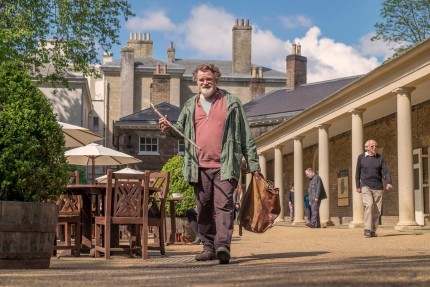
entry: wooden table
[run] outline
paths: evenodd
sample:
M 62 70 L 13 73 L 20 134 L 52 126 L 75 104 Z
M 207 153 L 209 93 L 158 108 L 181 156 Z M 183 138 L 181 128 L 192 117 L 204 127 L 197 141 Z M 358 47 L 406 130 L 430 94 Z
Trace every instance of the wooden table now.
M 104 184 L 79 184 L 75 185 L 67 185 L 66 190 L 68 194 L 78 195 L 82 195 L 82 210 L 81 214 L 82 224 L 82 250 L 91 250 L 92 246 L 92 196 L 95 195 L 96 214 L 100 213 L 100 208 L 103 204 L 103 196 L 105 195 L 107 186 Z
M 171 228 L 171 232 L 168 244 L 173 244 L 178 243 L 176 239 L 176 210 L 175 205 L 177 201 L 181 201 L 185 199 L 185 197 L 181 196 L 183 197 L 176 197 L 168 198 L 167 200 L 170 204 L 170 208 Z

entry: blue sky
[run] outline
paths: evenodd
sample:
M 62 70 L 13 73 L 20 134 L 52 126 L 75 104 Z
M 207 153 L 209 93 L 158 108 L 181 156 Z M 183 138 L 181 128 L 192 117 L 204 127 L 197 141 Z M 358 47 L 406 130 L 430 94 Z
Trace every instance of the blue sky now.
M 285 57 L 291 53 L 292 43 L 300 43 L 302 47 L 302 55 L 308 57 L 308 82 L 314 82 L 366 73 L 380 65 L 393 52 L 383 43 L 370 42 L 370 38 L 374 30 L 374 24 L 382 21 L 379 15 L 383 0 L 292 0 L 228 0 L 206 1 L 170 0 L 131 0 L 132 9 L 136 16 L 123 23 L 121 31 L 121 45 L 113 48 L 114 59 L 120 59 L 120 48 L 126 45 L 130 33 L 150 33 L 154 44 L 154 57 L 166 61 L 166 52 L 170 42 L 174 42 L 177 58 L 188 59 L 227 60 L 231 59 L 231 32 L 235 19 L 248 19 L 253 28 L 252 64 L 265 66 L 278 70 L 285 71 Z

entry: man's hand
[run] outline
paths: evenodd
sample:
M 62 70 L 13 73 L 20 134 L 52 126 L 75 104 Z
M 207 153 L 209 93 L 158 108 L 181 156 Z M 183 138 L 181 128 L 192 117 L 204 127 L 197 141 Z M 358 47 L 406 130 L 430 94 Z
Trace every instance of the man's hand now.
M 356 192 L 361 193 L 361 188 L 356 188 Z
M 168 123 L 168 118 L 166 114 L 164 118 L 163 117 L 159 118 L 159 124 L 160 128 L 163 133 L 166 133 L 170 131 L 170 127 Z
M 391 190 L 393 188 L 392 184 L 386 184 L 386 188 L 387 190 Z
M 253 176 L 257 177 L 261 177 L 264 178 L 264 177 L 259 170 L 258 170 L 251 172 Z

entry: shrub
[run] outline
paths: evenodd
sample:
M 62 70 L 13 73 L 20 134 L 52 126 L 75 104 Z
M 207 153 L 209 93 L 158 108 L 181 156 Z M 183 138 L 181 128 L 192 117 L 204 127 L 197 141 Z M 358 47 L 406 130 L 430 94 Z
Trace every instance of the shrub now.
M 68 178 L 68 166 L 64 153 L 64 137 L 53 112 L 50 104 L 43 94 L 32 82 L 27 72 L 18 65 L 2 64 L 0 68 L 0 200 L 36 202 L 57 198 L 67 184 Z
M 185 216 L 188 209 L 195 207 L 195 202 L 194 191 L 193 187 L 186 182 L 183 177 L 182 173 L 183 157 L 178 155 L 168 160 L 164 166 L 163 165 L 162 171 L 170 171 L 170 184 L 169 189 L 168 198 L 172 196 L 172 193 L 180 193 L 187 199 L 180 201 L 176 201 L 176 216 Z M 170 215 L 168 206 L 167 211 L 168 215 Z

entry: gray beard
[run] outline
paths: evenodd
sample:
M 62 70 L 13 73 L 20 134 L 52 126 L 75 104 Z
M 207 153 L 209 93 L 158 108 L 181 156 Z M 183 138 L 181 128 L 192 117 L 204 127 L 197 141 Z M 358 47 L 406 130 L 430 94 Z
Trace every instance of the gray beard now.
M 209 88 L 201 88 L 200 90 L 200 94 L 204 96 L 205 98 L 209 98 L 214 95 L 216 91 L 216 87 L 214 86 L 213 86 Z

